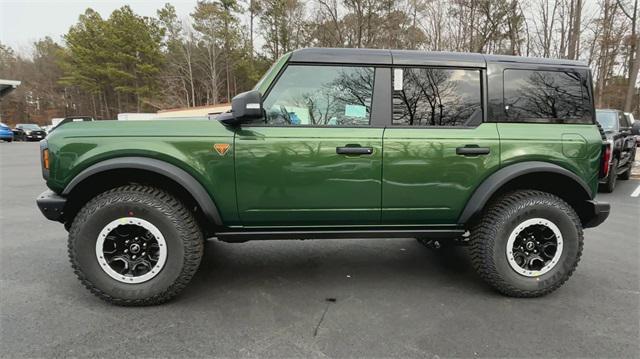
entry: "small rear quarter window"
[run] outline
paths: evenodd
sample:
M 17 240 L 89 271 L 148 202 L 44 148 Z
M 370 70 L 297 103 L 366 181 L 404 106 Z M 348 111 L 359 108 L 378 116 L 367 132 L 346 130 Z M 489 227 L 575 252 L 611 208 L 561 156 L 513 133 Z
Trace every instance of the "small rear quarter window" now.
M 553 71 L 506 69 L 504 73 L 504 106 L 506 122 L 560 123 L 593 123 L 589 110 L 590 102 L 588 96 L 589 92 L 586 83 L 580 73 L 571 71 Z

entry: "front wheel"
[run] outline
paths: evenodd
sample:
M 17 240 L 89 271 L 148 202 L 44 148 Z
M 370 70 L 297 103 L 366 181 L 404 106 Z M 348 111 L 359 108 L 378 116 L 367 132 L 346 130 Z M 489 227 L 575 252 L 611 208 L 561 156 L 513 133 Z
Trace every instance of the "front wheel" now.
M 533 190 L 520 190 L 503 195 L 492 203 L 485 212 L 483 217 L 471 232 L 470 251 L 472 262 L 479 274 L 488 284 L 505 295 L 516 297 L 535 297 L 547 294 L 558 288 L 571 276 L 579 261 L 583 245 L 583 234 L 581 222 L 572 207 L 555 195 Z
M 106 301 L 120 305 L 150 305 L 162 303 L 176 296 L 189 282 L 199 266 L 203 251 L 203 238 L 202 233 L 193 215 L 182 202 L 163 190 L 144 186 L 137 185 L 115 188 L 99 195 L 86 204 L 80 211 L 71 225 L 68 244 L 69 255 L 72 266 L 79 279 L 91 292 Z

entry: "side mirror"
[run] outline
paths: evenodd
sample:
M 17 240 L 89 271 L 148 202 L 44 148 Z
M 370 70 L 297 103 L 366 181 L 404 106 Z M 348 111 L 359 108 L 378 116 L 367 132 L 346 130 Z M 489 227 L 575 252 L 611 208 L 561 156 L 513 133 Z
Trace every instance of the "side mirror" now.
M 219 115 L 217 119 L 227 125 L 233 126 L 259 119 L 264 117 L 264 111 L 263 111 L 261 95 L 259 91 L 247 91 L 249 92 L 244 92 L 237 95 L 232 99 L 232 108 L 230 113 L 224 113 Z

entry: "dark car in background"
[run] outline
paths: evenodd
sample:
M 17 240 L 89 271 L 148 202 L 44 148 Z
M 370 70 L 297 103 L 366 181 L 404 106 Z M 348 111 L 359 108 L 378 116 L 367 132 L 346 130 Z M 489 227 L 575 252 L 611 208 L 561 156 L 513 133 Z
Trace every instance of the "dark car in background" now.
M 610 156 L 608 156 L 609 164 L 609 171 L 607 176 L 601 179 L 600 184 L 600 191 L 611 193 L 615 188 L 617 179 L 628 180 L 630 177 L 636 151 L 636 140 L 631 131 L 632 124 L 629 121 L 629 117 L 621 111 L 613 109 L 604 109 L 600 110 L 596 110 L 596 118 L 603 130 L 605 135 Z
M 14 137 L 13 132 L 10 127 L 3 123 L 0 123 L 0 140 L 2 140 L 8 142 L 12 142 Z
M 14 127 L 12 130 L 14 141 L 25 141 L 25 133 L 22 129 Z
M 47 134 L 39 125 L 35 124 L 17 124 L 15 127 L 23 132 L 22 139 L 26 141 L 39 141 L 45 138 Z

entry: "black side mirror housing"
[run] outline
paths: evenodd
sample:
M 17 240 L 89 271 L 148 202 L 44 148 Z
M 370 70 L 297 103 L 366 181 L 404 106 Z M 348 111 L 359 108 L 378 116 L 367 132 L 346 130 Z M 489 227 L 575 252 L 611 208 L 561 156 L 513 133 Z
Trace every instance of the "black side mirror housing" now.
M 259 91 L 248 91 L 236 95 L 232 100 L 232 108 L 230 113 L 224 113 L 219 115 L 217 119 L 227 125 L 235 126 L 255 120 L 263 118 L 264 114 L 261 95 Z

